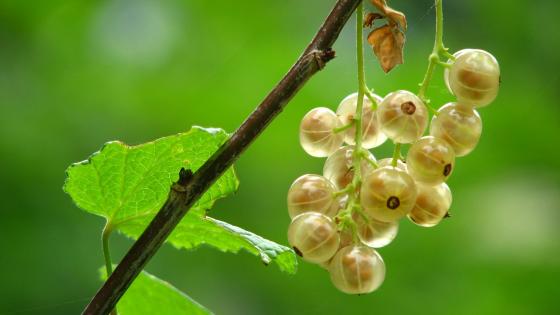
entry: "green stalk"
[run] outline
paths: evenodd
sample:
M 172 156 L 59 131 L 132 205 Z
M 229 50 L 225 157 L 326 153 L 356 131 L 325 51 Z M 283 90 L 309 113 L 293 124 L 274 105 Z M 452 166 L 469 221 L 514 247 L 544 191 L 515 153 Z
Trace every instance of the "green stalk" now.
M 392 165 L 393 167 L 397 167 L 398 163 L 398 160 L 400 156 L 401 150 L 401 143 L 395 143 L 395 146 L 392 159 Z
M 436 16 L 436 34 L 433 49 L 429 57 L 428 67 L 418 93 L 418 96 L 426 103 L 428 103 L 425 95 L 428 87 L 432 79 L 434 70 L 437 65 L 442 63 L 441 56 L 453 59 L 453 55 L 449 54 L 443 43 L 443 13 L 442 0 L 435 0 Z
M 364 157 L 362 145 L 362 115 L 366 88 L 365 79 L 363 45 L 363 3 L 360 3 L 356 11 L 356 38 L 358 77 L 358 96 L 356 110 L 353 121 L 355 128 L 355 143 L 353 155 L 353 170 L 354 174 L 352 182 L 342 192 L 347 192 L 349 196 L 347 207 L 336 216 L 339 220 L 339 229 L 344 230 L 350 230 L 353 237 L 354 242 L 358 243 L 357 227 L 352 218 L 352 214 L 359 205 L 357 201 L 358 190 L 361 180 L 361 159 Z
M 102 234 L 102 244 L 106 270 L 107 276 L 108 277 L 110 276 L 113 270 L 112 267 L 112 262 L 110 254 L 109 243 L 109 238 L 112 231 L 112 226 L 109 221 L 107 221 L 104 227 Z M 114 309 L 109 313 L 112 315 L 117 315 L 117 313 L 116 309 Z
M 354 176 L 353 183 L 357 188 L 361 180 L 361 166 L 362 134 L 362 123 L 363 101 L 365 93 L 365 74 L 364 67 L 363 44 L 363 3 L 360 3 L 356 12 L 357 16 L 356 21 L 356 46 L 357 50 L 358 84 L 358 95 L 356 111 L 354 118 L 355 122 L 355 147 L 353 159 Z

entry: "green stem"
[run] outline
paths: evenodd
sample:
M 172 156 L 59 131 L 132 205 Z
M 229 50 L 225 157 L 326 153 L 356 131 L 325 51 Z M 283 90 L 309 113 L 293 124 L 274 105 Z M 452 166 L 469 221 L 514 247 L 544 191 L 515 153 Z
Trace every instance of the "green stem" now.
M 395 147 L 394 149 L 392 161 L 392 165 L 393 167 L 397 167 L 397 163 L 400 156 L 401 150 L 401 143 L 395 143 Z
M 352 183 L 351 183 L 346 186 L 346 187 L 341 190 L 337 191 L 332 194 L 333 198 L 337 198 L 343 195 L 350 193 L 354 191 L 354 188 Z
M 355 117 L 354 115 L 355 125 L 355 147 L 353 160 L 354 174 L 353 182 L 357 188 L 361 179 L 361 165 L 362 135 L 362 116 L 365 91 L 365 74 L 364 67 L 363 44 L 363 3 L 360 3 L 356 12 L 357 16 L 356 21 L 356 46 L 357 50 L 358 84 L 358 96 Z
M 361 156 L 364 159 L 371 165 L 375 168 L 375 169 L 379 167 L 376 161 L 370 159 L 368 155 L 370 153 L 366 150 L 363 150 Z
M 343 126 L 335 128 L 333 130 L 334 133 L 339 133 L 351 128 L 352 127 L 354 126 L 354 120 L 351 121 L 351 122 Z
M 357 8 L 356 15 L 356 49 L 358 80 L 358 92 L 356 110 L 354 117 L 355 135 L 355 145 L 353 155 L 353 177 L 352 181 L 345 190 L 348 194 L 348 202 L 346 208 L 337 215 L 339 222 L 339 229 L 344 230 L 349 230 L 352 234 L 354 242 L 358 243 L 358 238 L 356 225 L 352 218 L 354 212 L 356 207 L 360 203 L 356 202 L 361 181 L 361 161 L 364 155 L 362 144 L 362 117 L 364 102 L 364 98 L 366 95 L 366 90 L 364 64 L 363 29 L 363 3 L 360 3 Z M 376 104 L 375 100 L 371 101 Z
M 436 14 L 436 33 L 434 45 L 433 49 L 429 57 L 428 67 L 423 80 L 420 86 L 420 91 L 419 89 L 418 96 L 425 102 L 427 102 L 426 96 L 426 92 L 432 78 L 436 65 L 441 64 L 441 56 L 451 58 L 452 60 L 453 56 L 446 49 L 443 43 L 443 13 L 442 0 L 435 0 Z
M 372 106 L 371 104 L 373 110 L 376 110 L 378 105 L 377 101 L 373 96 L 371 92 L 366 88 L 364 88 L 365 94 L 368 99 L 369 99 L 372 104 Z
M 112 227 L 111 222 L 107 221 L 104 227 L 102 234 L 102 241 L 103 251 L 107 276 L 108 278 L 113 271 L 112 266 L 112 262 L 110 254 L 109 243 L 109 238 L 112 231 Z M 117 313 L 116 309 L 114 309 L 109 313 L 112 315 L 117 315 Z
M 364 68 L 363 45 L 363 4 L 360 4 L 357 9 L 356 39 L 357 55 L 358 79 L 358 97 L 356 111 L 355 116 L 356 132 L 355 139 L 356 147 L 361 149 L 362 141 L 362 122 L 363 100 L 365 93 L 365 73 Z
M 112 272 L 112 263 L 110 255 L 109 244 L 109 238 L 112 231 L 112 227 L 110 223 L 108 221 L 103 229 L 102 236 L 103 252 L 105 261 L 105 265 L 107 274 L 107 278 Z

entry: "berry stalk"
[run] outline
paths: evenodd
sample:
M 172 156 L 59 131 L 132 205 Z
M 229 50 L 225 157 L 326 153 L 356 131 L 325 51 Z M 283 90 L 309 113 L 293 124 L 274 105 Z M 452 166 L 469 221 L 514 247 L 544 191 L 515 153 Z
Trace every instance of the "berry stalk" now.
M 364 64 L 363 33 L 363 4 L 361 1 L 356 10 L 356 49 L 357 65 L 358 87 L 356 106 L 353 116 L 352 123 L 355 127 L 354 139 L 355 143 L 352 155 L 352 167 L 353 173 L 352 180 L 345 189 L 334 194 L 337 195 L 348 193 L 348 200 L 344 209 L 340 211 L 336 217 L 338 222 L 338 227 L 340 231 L 349 231 L 355 244 L 359 242 L 356 225 L 352 217 L 354 212 L 360 212 L 360 206 L 357 197 L 361 182 L 361 178 L 362 168 L 361 164 L 365 152 L 362 146 L 363 135 L 362 132 L 364 97 L 366 97 L 366 90 Z
M 360 177 L 361 173 L 361 161 L 362 157 L 361 153 L 362 149 L 362 127 L 363 101 L 365 93 L 365 78 L 363 48 L 363 3 L 360 3 L 356 11 L 356 34 L 357 62 L 358 84 L 358 94 L 356 110 L 354 118 L 355 122 L 355 147 L 353 159 L 354 176 L 353 181 L 354 186 L 357 187 L 361 179 Z
M 348 186 L 349 190 L 348 195 L 348 200 L 346 208 L 337 216 L 340 221 L 339 229 L 350 231 L 354 243 L 359 243 L 356 224 L 352 218 L 354 212 L 359 213 L 361 212 L 360 204 L 357 200 L 358 192 L 361 184 L 362 164 L 362 160 L 367 152 L 363 148 L 362 144 L 363 140 L 363 114 L 364 98 L 367 92 L 365 79 L 364 60 L 363 33 L 363 3 L 360 3 L 356 11 L 356 50 L 357 66 L 358 88 L 356 104 L 356 108 L 353 120 L 355 127 L 355 148 L 353 152 L 352 161 L 353 176 L 352 181 Z M 376 105 L 376 102 L 371 103 Z
M 442 0 L 435 0 L 436 16 L 436 29 L 435 40 L 432 52 L 429 56 L 428 61 L 429 59 L 428 67 L 423 80 L 421 84 L 419 89 L 418 96 L 428 105 L 428 100 L 425 95 L 428 87 L 431 81 L 436 65 L 442 64 L 441 57 L 446 57 L 451 59 L 455 58 L 447 51 L 443 43 L 443 13 Z M 430 106 L 427 107 L 431 110 L 434 111 Z
M 391 163 L 392 167 L 397 167 L 398 159 L 400 158 L 401 152 L 401 143 L 395 143 L 394 152 L 393 150 L 393 155 Z

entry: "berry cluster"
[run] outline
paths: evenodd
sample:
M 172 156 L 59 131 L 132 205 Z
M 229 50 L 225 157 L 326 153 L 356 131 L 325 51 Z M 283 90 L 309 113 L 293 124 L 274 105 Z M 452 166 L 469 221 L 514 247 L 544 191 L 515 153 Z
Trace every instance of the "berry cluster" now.
M 314 108 L 304 116 L 300 126 L 300 141 L 303 148 L 310 156 L 327 157 L 322 175 L 307 174 L 297 178 L 289 189 L 287 198 L 289 214 L 292 220 L 288 230 L 289 243 L 304 260 L 321 265 L 329 271 L 332 282 L 341 291 L 352 294 L 370 293 L 382 285 L 385 275 L 385 264 L 375 248 L 386 246 L 396 237 L 399 220 L 406 216 L 415 224 L 425 227 L 435 226 L 447 215 L 452 201 L 451 191 L 445 182 L 453 172 L 456 157 L 465 156 L 475 148 L 481 135 L 482 125 L 480 117 L 476 109 L 487 105 L 494 100 L 498 92 L 500 72 L 496 59 L 489 53 L 481 50 L 465 49 L 456 53 L 446 65 L 445 76 L 446 85 L 457 101 L 446 104 L 433 114 L 428 136 L 424 136 L 429 122 L 429 107 L 423 99 L 415 94 L 404 90 L 395 91 L 382 98 L 367 91 L 364 96 L 361 116 L 357 114 L 358 94 L 354 93 L 343 99 L 336 112 L 324 107 Z M 383 144 L 388 138 L 396 144 L 395 156 L 377 161 L 368 150 Z M 400 153 L 400 144 L 411 144 L 405 160 Z M 361 126 L 361 139 L 357 139 L 356 125 Z

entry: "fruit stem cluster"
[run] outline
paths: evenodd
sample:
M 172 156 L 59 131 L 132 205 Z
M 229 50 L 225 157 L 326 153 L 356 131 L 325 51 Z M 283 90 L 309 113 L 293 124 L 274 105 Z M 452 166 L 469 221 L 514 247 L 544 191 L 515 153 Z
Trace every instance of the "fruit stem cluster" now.
M 436 65 L 441 65 L 446 64 L 441 60 L 443 56 L 450 59 L 454 59 L 454 57 L 449 53 L 447 48 L 445 48 L 443 41 L 443 11 L 442 0 L 435 0 L 436 16 L 436 33 L 434 45 L 433 49 L 428 59 L 429 60 L 428 67 L 423 80 L 420 86 L 418 94 L 419 98 L 426 103 L 427 107 L 433 112 L 435 112 L 431 106 L 429 106 L 429 101 L 426 96 L 426 92 L 432 78 Z
M 377 103 L 366 87 L 365 77 L 364 62 L 363 33 L 363 3 L 360 3 L 356 11 L 356 49 L 358 81 L 358 93 L 356 109 L 353 121 L 355 126 L 355 147 L 353 154 L 352 166 L 354 175 L 352 181 L 348 186 L 350 190 L 346 209 L 337 216 L 340 221 L 340 230 L 351 230 L 353 240 L 357 242 L 357 228 L 355 223 L 352 219 L 352 215 L 354 211 L 361 211 L 356 200 L 361 181 L 361 161 L 365 156 L 365 152 L 362 146 L 362 121 L 364 101 L 364 97 L 369 97 L 374 107 Z M 376 163 L 372 161 L 375 167 L 377 167 Z

